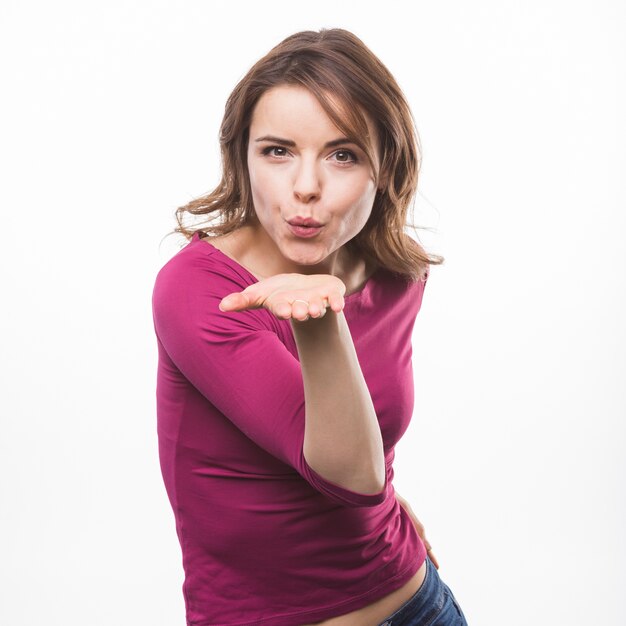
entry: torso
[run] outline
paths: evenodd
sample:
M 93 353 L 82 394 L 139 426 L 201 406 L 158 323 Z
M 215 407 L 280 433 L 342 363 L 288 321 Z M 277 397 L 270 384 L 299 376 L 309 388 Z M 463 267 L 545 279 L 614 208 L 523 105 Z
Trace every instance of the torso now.
M 420 587 L 424 579 L 426 571 L 425 561 L 412 578 L 399 588 L 370 604 L 355 611 L 311 624 L 304 626 L 376 626 L 401 607 Z M 244 267 L 259 281 L 267 277 L 258 274 L 251 265 L 255 262 L 244 255 L 244 250 L 249 250 L 249 246 L 242 245 L 242 240 L 235 232 L 220 236 L 206 236 L 202 238 Z M 376 270 L 376 265 L 361 260 L 355 262 L 354 267 L 349 276 L 343 279 L 346 286 L 346 296 L 361 289 L 365 283 Z

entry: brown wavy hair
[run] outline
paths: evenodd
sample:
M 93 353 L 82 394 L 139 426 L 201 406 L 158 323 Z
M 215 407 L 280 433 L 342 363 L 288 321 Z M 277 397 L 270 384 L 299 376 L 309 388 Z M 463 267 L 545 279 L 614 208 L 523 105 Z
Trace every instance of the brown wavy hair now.
M 189 240 L 196 231 L 219 235 L 226 234 L 254 220 L 255 215 L 247 166 L 247 151 L 250 126 L 254 107 L 265 91 L 281 85 L 304 86 L 314 95 L 336 126 L 365 152 L 374 170 L 373 150 L 377 148 L 380 155 L 380 169 L 375 175 L 378 188 L 369 219 L 361 231 L 345 244 L 352 254 L 371 259 L 385 268 L 413 280 L 427 277 L 429 264 L 443 264 L 443 257 L 426 253 L 422 246 L 405 233 L 405 227 L 420 228 L 407 223 L 407 211 L 416 191 L 421 158 L 419 140 L 412 113 L 404 95 L 392 74 L 358 37 L 345 29 L 323 29 L 319 31 L 302 31 L 289 36 L 256 62 L 236 86 L 227 101 L 219 135 L 222 164 L 222 179 L 213 191 L 176 209 L 177 228 L 170 234 L 181 233 Z M 377 126 L 379 146 L 371 146 L 365 112 Z M 206 223 L 184 226 L 186 214 L 207 216 Z

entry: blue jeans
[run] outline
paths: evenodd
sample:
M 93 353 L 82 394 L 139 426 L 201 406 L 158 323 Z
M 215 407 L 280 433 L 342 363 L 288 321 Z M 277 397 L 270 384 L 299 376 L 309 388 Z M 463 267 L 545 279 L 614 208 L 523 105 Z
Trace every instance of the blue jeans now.
M 431 560 L 427 555 L 426 560 L 427 565 L 425 578 L 421 586 L 414 595 L 397 610 L 378 626 L 468 626 L 466 619 L 450 588 L 439 577 L 438 572 Z

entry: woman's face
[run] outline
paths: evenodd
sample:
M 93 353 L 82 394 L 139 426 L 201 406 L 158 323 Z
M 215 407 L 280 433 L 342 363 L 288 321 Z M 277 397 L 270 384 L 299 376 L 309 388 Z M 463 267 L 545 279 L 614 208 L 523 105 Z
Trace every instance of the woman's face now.
M 272 88 L 263 94 L 254 109 L 250 128 L 247 159 L 254 208 L 262 229 L 260 234 L 268 237 L 264 250 L 282 254 L 283 270 L 305 273 L 329 273 L 333 271 L 339 249 L 361 231 L 370 216 L 377 189 L 373 173 L 365 154 L 356 144 L 351 143 L 333 123 L 313 94 L 303 87 L 286 85 Z M 313 220 L 322 226 L 318 228 L 294 228 L 288 223 L 298 219 Z M 374 126 L 368 118 L 373 145 L 377 145 Z

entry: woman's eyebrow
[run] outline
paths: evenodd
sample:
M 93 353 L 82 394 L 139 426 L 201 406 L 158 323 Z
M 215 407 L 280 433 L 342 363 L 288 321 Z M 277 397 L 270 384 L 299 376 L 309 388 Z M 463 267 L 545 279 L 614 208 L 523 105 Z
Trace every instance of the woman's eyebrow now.
M 292 140 L 290 140 L 270 135 L 265 135 L 261 137 L 256 139 L 255 142 L 268 141 L 281 144 L 289 147 L 293 147 L 297 144 Z M 324 148 L 329 148 L 334 147 L 338 145 L 345 144 L 352 144 L 356 145 L 356 143 L 348 138 L 344 137 L 327 142 L 328 143 L 324 144 Z

